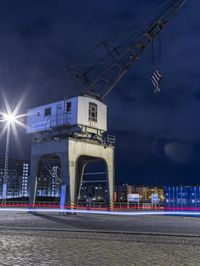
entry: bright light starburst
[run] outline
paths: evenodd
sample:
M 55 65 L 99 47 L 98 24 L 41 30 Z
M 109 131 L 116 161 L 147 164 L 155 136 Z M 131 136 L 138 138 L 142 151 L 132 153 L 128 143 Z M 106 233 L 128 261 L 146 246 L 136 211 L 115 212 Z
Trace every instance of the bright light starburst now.
M 17 123 L 17 117 L 12 113 L 10 114 L 3 114 L 3 121 L 4 121 L 10 124 L 15 123 Z
M 12 109 L 9 104 L 5 96 L 3 95 L 2 95 L 4 100 L 5 108 L 4 112 L 0 111 L 0 117 L 1 115 L 0 122 L 0 123 L 4 124 L 3 128 L 0 134 L 0 137 L 4 135 L 8 128 L 12 128 L 12 130 L 17 141 L 19 140 L 17 132 L 16 127 L 17 124 L 25 128 L 25 126 L 22 120 L 26 116 L 25 114 L 19 115 L 17 114 L 19 110 L 24 99 L 22 96 L 20 100 L 13 110 Z

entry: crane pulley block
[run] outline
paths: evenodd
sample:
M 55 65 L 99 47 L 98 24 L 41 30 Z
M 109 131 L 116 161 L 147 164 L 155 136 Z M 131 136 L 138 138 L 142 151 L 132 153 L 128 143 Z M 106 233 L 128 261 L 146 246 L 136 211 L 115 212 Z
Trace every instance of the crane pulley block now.
M 159 70 L 155 70 L 152 75 L 151 80 L 155 88 L 154 91 L 154 93 L 159 93 L 160 91 L 160 83 L 162 79 L 162 75 L 160 71 Z

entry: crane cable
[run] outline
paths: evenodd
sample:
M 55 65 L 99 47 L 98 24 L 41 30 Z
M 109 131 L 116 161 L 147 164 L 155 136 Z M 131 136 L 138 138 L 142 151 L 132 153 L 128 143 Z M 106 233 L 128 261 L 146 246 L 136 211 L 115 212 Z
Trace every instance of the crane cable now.
M 141 31 L 141 27 L 142 28 L 140 24 L 141 22 L 137 23 L 130 24 L 128 27 L 122 29 L 118 34 L 114 34 L 112 35 L 108 38 L 98 44 L 87 52 L 81 55 L 79 58 L 84 58 L 91 54 L 99 48 L 102 47 L 103 44 L 111 42 L 115 40 L 120 40 L 125 37 L 123 36 L 129 36 L 131 33 L 132 35 L 131 38 L 138 36 L 135 34 L 140 33 Z M 172 0 L 166 0 L 165 2 L 156 7 L 151 11 L 143 17 L 147 22 L 147 19 L 156 14 L 156 12 L 162 8 L 164 8 L 170 2 L 172 2 Z M 91 63 L 93 62 L 86 64 L 71 64 L 66 66 L 71 67 L 93 65 L 97 65 L 99 64 L 95 62 Z M 144 25 L 144 19 L 140 19 L 143 23 Z M 145 28 L 142 29 L 143 31 Z M 135 33 L 134 36 L 133 33 L 134 33 Z

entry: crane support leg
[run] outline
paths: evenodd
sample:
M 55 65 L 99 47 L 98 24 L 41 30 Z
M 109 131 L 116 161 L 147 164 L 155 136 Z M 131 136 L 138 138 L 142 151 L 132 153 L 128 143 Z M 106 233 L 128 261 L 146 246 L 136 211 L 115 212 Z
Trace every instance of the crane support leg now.
M 72 138 L 69 138 L 61 140 L 54 140 L 44 141 L 37 143 L 32 143 L 31 170 L 30 198 L 30 203 L 35 204 L 36 188 L 37 184 L 37 180 L 36 176 L 40 175 L 39 171 L 40 159 L 45 155 L 57 156 L 60 160 L 61 166 L 61 181 L 60 208 L 63 209 L 67 207 L 74 209 L 77 203 L 79 191 L 85 165 L 92 160 L 104 160 L 107 170 L 108 197 L 109 209 L 112 210 L 113 208 L 114 178 L 114 147 L 109 145 L 105 145 L 98 143 L 92 143 L 86 140 L 80 140 Z

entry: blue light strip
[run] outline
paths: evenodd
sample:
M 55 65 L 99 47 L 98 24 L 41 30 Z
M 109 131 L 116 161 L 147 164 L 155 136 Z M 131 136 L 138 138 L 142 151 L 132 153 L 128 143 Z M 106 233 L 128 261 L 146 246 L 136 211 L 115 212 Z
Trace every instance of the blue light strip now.
M 29 208 L 0 208 L 0 212 L 8 212 L 6 211 L 13 212 L 37 212 L 42 213 L 40 212 L 57 213 L 74 213 L 93 214 L 113 215 L 129 216 L 133 216 L 150 215 L 181 215 L 186 216 L 184 215 L 193 216 L 200 216 L 200 212 L 182 211 L 147 211 L 127 212 L 111 211 L 107 211 L 87 210 L 67 209 L 59 209 L 39 208 L 33 208 L 35 209 Z

